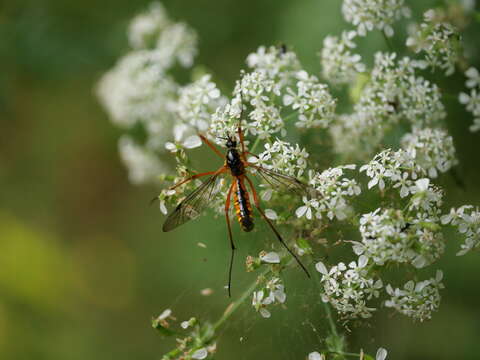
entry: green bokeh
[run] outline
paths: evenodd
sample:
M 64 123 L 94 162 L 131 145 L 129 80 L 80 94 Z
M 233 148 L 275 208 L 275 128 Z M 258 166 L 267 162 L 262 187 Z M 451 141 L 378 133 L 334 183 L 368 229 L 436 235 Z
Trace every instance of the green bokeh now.
M 149 325 L 151 317 L 170 307 L 181 321 L 193 316 L 215 320 L 229 302 L 222 289 L 225 281 L 229 247 L 223 223 L 206 217 L 168 234 L 161 233 L 162 215 L 147 204 L 158 189 L 130 185 L 117 153 L 117 142 L 120 132 L 112 126 L 94 96 L 94 84 L 127 48 L 126 27 L 130 18 L 147 5 L 148 1 L 80 1 L 48 0 L 7 1 L 0 5 L 0 359 L 90 359 L 155 359 L 175 344 L 171 341 L 162 341 Z M 313 73 L 319 72 L 318 53 L 325 35 L 338 33 L 346 26 L 341 17 L 339 0 L 296 1 L 170 0 L 163 2 L 172 18 L 184 20 L 198 31 L 200 42 L 198 62 L 214 72 L 215 78 L 223 87 L 230 88 L 243 67 L 246 55 L 261 45 L 285 43 L 298 52 L 304 66 Z M 383 311 L 366 325 L 351 328 L 350 350 L 357 351 L 362 347 L 373 354 L 380 345 L 388 348 L 392 359 L 477 359 L 479 355 L 480 321 L 478 275 L 480 271 L 480 254 L 473 253 L 461 258 L 454 256 L 460 243 L 453 233 L 448 233 L 447 254 L 438 265 L 444 270 L 446 287 L 441 308 L 430 323 L 418 324 Z M 318 288 L 297 270 L 286 277 L 289 297 L 287 311 L 277 310 L 269 320 L 262 319 L 247 306 L 239 311 L 220 335 L 218 359 L 302 359 L 310 352 L 320 348 L 326 321 L 318 302 Z M 448 205 L 480 204 L 478 155 L 480 135 L 467 132 L 472 119 L 455 100 L 448 100 L 448 127 L 454 137 L 460 163 L 457 170 L 467 189 L 462 191 L 448 175 L 438 182 L 446 188 Z M 238 260 L 272 244 L 270 233 L 261 228 L 254 236 L 234 231 L 239 244 Z M 245 274 L 239 260 L 235 267 L 233 292 L 237 295 L 255 275 Z M 359 47 L 364 55 L 386 47 L 381 36 L 372 34 Z M 462 89 L 464 77 L 457 73 L 449 82 L 448 91 L 455 95 Z M 472 45 L 478 37 L 479 26 L 470 26 L 464 38 Z M 435 1 L 410 2 L 418 16 Z M 216 291 L 211 297 L 202 297 L 198 291 L 208 287 Z M 478 66 L 479 47 L 467 48 Z M 216 164 L 212 157 L 204 166 L 208 169 Z M 199 240 L 206 244 L 206 250 L 195 245 Z

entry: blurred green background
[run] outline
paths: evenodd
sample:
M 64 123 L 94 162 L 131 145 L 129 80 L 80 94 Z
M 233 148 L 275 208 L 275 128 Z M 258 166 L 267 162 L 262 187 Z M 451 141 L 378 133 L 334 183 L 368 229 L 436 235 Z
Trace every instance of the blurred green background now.
M 117 154 L 117 143 L 120 133 L 109 121 L 94 95 L 94 87 L 99 78 L 127 49 L 126 28 L 130 19 L 147 6 L 148 1 L 126 1 L 6 0 L 0 6 L 0 359 L 156 359 L 174 345 L 173 340 L 161 340 L 150 326 L 150 318 L 171 307 L 179 321 L 194 316 L 215 320 L 230 301 L 221 289 L 225 282 L 229 251 L 224 225 L 206 217 L 166 235 L 161 232 L 162 217 L 156 207 L 148 207 L 148 201 L 157 194 L 157 188 L 131 186 Z M 185 21 L 198 31 L 200 42 L 199 64 L 207 66 L 224 85 L 231 86 L 244 64 L 245 56 L 259 46 L 284 42 L 297 52 L 305 67 L 314 74 L 319 72 L 318 53 L 325 35 L 339 33 L 346 26 L 342 19 L 339 0 L 292 1 L 284 0 L 243 1 L 233 0 L 165 0 L 164 5 L 172 18 Z M 429 323 L 417 324 L 382 311 L 370 323 L 350 328 L 350 350 L 357 351 L 361 347 L 373 354 L 380 345 L 389 349 L 391 359 L 478 359 L 480 355 L 480 285 L 480 254 L 473 253 L 461 258 L 454 256 L 460 243 L 451 232 L 447 244 L 447 253 L 437 266 L 445 271 L 445 288 L 441 309 Z M 318 302 L 318 289 L 305 279 L 301 271 L 292 271 L 287 278 L 288 310 L 275 310 L 271 319 L 263 319 L 248 305 L 238 312 L 220 336 L 218 359 L 303 359 L 310 352 L 322 348 L 322 336 L 326 321 Z M 457 171 L 467 188 L 462 191 L 448 175 L 438 181 L 447 188 L 447 205 L 479 204 L 479 135 L 467 132 L 472 120 L 455 100 L 448 102 L 448 127 L 454 137 L 460 163 Z M 241 259 L 272 243 L 270 234 L 261 230 L 254 235 L 241 234 L 236 228 L 235 234 L 240 248 L 234 273 L 233 291 L 237 296 L 254 275 L 244 273 Z M 362 41 L 361 53 L 369 54 L 376 49 L 386 49 L 383 39 L 376 33 Z M 457 73 L 448 84 L 449 93 L 457 94 L 463 87 L 464 76 Z M 434 1 L 408 2 L 414 7 L 417 19 Z M 478 38 L 479 26 L 469 26 L 465 38 L 472 45 Z M 478 44 L 467 49 L 478 66 L 479 54 Z M 200 289 L 209 287 L 216 291 L 209 297 L 200 296 Z M 197 246 L 198 240 L 207 244 L 206 250 Z M 207 170 L 216 163 L 206 163 Z

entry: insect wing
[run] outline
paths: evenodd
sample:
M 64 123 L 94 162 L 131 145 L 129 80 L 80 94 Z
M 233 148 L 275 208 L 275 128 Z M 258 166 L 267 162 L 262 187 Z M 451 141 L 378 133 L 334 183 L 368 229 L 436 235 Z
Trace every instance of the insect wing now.
M 251 164 L 250 166 L 257 170 L 258 175 L 267 183 L 274 189 L 280 188 L 280 189 L 293 192 L 299 196 L 303 196 L 312 197 L 316 194 L 316 190 L 312 187 L 302 182 L 294 177 L 283 174 L 270 169 L 255 165 Z
M 174 211 L 170 214 L 163 225 L 163 231 L 166 232 L 170 231 L 190 220 L 198 217 L 214 200 L 216 195 L 221 187 L 218 183 L 219 175 L 213 175 L 187 196 L 182 202 L 178 204 Z

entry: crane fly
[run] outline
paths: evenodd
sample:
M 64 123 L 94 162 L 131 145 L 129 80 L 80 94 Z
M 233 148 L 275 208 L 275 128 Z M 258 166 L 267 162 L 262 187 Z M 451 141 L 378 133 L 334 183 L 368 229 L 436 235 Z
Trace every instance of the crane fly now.
M 239 123 L 238 129 L 239 149 L 235 138 L 229 135 L 225 138 L 227 151 L 225 156 L 204 135 L 198 134 L 202 141 L 220 157 L 224 160 L 224 164 L 218 170 L 195 174 L 174 185 L 171 189 L 175 189 L 179 186 L 195 179 L 206 176 L 211 176 L 188 195 L 177 206 L 165 221 L 162 228 L 164 232 L 171 231 L 189 220 L 197 217 L 214 199 L 220 188 L 217 183 L 218 178 L 225 174 L 230 174 L 232 180 L 228 190 L 224 208 L 231 248 L 231 255 L 228 276 L 228 292 L 231 297 L 231 278 L 235 250 L 229 214 L 232 195 L 236 216 L 242 230 L 246 232 L 252 231 L 254 227 L 252 204 L 248 187 L 250 188 L 255 208 L 274 233 L 276 237 L 310 278 L 309 272 L 292 250 L 287 245 L 280 234 L 261 208 L 259 198 L 251 179 L 247 175 L 247 169 L 251 168 L 255 170 L 255 175 L 259 176 L 274 188 L 279 188 L 296 193 L 300 196 L 310 194 L 312 188 L 295 178 L 255 164 L 247 161 L 247 154 L 259 158 L 245 149 L 242 129 Z

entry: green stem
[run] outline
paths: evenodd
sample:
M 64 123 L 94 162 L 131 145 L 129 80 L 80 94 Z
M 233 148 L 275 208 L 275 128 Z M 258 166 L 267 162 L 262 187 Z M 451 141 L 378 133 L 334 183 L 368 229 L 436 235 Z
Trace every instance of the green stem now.
M 322 302 L 327 318 L 330 328 L 331 331 L 334 336 L 338 337 L 338 334 L 335 322 L 334 322 L 330 306 L 328 303 L 322 301 Z
M 249 151 L 253 153 L 260 142 L 260 138 L 258 137 L 257 137 L 252 147 Z
M 390 52 L 394 52 L 393 46 L 390 40 L 387 35 L 386 35 L 384 31 L 381 31 L 382 34 L 389 50 Z
M 326 353 L 330 354 L 334 354 L 343 356 L 360 357 L 360 354 L 358 353 L 353 353 L 337 351 L 326 351 Z
M 332 315 L 331 309 L 329 304 L 322 301 L 321 300 L 329 325 L 331 331 L 334 336 L 338 337 L 338 333 L 335 322 Z M 320 279 L 318 274 L 317 271 L 314 271 L 314 279 L 319 283 L 320 283 Z M 314 261 L 313 257 L 312 256 L 312 261 Z
M 285 121 L 289 120 L 295 116 L 298 116 L 298 112 L 293 112 L 288 115 L 284 117 L 283 116 L 283 121 Z

